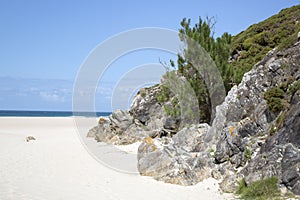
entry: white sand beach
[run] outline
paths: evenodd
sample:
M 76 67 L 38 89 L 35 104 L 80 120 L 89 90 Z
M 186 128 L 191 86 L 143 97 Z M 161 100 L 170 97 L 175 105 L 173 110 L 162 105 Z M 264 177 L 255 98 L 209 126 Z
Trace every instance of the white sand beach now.
M 143 177 L 137 174 L 131 174 L 121 173 L 111 169 L 98 162 L 94 157 L 90 155 L 82 144 L 76 129 L 73 118 L 61 117 L 30 117 L 0 117 L 0 200 L 63 200 L 67 199 L 78 200 L 88 200 L 99 199 L 108 200 L 161 199 L 167 200 L 184 199 L 206 199 L 228 199 L 232 198 L 232 194 L 223 194 L 219 191 L 217 182 L 213 179 L 209 179 L 194 186 L 185 187 L 156 181 L 150 177 Z M 37 140 L 26 142 L 25 137 L 30 135 L 34 136 Z M 122 149 L 130 152 L 133 149 L 124 147 Z M 134 149 L 138 145 L 132 145 Z

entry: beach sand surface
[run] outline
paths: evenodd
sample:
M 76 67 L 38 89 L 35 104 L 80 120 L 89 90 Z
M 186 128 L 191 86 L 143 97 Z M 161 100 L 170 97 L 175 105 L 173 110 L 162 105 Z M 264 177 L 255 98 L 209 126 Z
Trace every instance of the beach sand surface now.
M 172 200 L 180 199 L 185 200 L 214 199 L 232 199 L 232 194 L 223 194 L 219 191 L 217 182 L 213 179 L 208 179 L 194 186 L 190 186 L 186 187 L 159 182 L 150 177 L 145 177 L 141 176 L 136 173 L 129 174 L 116 171 L 102 164 L 94 156 L 89 153 L 87 149 L 83 144 L 72 117 L 0 117 L 0 200 L 64 200 L 68 199 L 77 200 L 112 200 L 157 199 Z M 126 152 L 133 152 L 132 148 L 137 148 L 138 145 L 117 148 L 121 151 L 122 149 Z M 25 138 L 29 135 L 35 137 L 37 140 L 26 142 Z M 131 161 L 131 166 L 136 166 L 136 162 Z

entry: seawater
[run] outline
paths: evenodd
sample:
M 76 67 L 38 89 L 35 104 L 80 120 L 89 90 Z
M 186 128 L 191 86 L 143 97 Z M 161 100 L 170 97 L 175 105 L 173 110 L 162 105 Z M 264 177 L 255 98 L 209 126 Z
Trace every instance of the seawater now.
M 112 113 L 110 112 L 95 112 L 97 113 L 91 112 L 81 112 L 63 111 L 28 111 L 10 110 L 0 110 L 0 116 L 5 117 L 67 117 L 76 116 L 91 117 L 98 116 L 96 117 L 104 116 L 108 116 Z

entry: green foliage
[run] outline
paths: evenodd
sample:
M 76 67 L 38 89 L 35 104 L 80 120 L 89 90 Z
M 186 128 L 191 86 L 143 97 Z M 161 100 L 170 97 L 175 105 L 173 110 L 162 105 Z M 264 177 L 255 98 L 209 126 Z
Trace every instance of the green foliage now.
M 264 97 L 266 99 L 268 99 L 274 97 L 283 98 L 284 92 L 283 90 L 277 87 L 274 87 L 265 92 Z
M 146 95 L 146 92 L 141 92 L 141 95 L 144 99 Z
M 230 90 L 232 86 L 240 83 L 244 74 L 250 70 L 257 63 L 262 60 L 269 51 L 276 47 L 280 49 L 288 47 L 295 43 L 297 39 L 297 34 L 300 30 L 300 23 L 296 23 L 300 12 L 300 5 L 282 10 L 279 14 L 275 15 L 260 23 L 252 25 L 246 30 L 235 36 L 225 33 L 220 37 L 214 38 L 213 32 L 215 21 L 209 17 L 204 20 L 200 19 L 195 25 L 191 25 L 191 20 L 184 18 L 180 24 L 179 35 L 181 39 L 187 45 L 182 55 L 177 55 L 177 62 L 170 60 L 170 66 L 175 69 L 177 65 L 177 71 L 178 75 L 185 77 L 193 89 L 197 97 L 199 108 L 200 122 L 205 122 L 209 123 L 212 111 L 210 99 L 207 86 L 205 82 L 205 73 L 198 71 L 189 60 L 189 56 L 198 58 L 199 63 L 201 63 L 202 56 L 194 53 L 190 43 L 186 41 L 186 38 L 190 38 L 202 47 L 210 56 L 216 65 L 222 77 L 226 91 Z M 289 83 L 284 83 L 278 88 L 272 91 L 268 91 L 265 95 L 269 108 L 273 112 L 279 112 L 284 109 L 284 105 L 283 94 L 288 90 L 291 94 L 300 89 L 300 82 L 289 87 Z M 170 90 L 163 87 L 161 93 L 157 96 L 157 100 L 162 103 L 167 102 L 170 98 Z M 169 105 L 168 113 L 173 114 L 178 113 L 173 105 Z M 169 110 L 175 110 L 173 113 Z
M 162 86 L 161 91 L 157 97 L 157 100 L 162 103 L 166 103 L 163 106 L 165 111 L 168 116 L 177 117 L 179 117 L 181 114 L 180 106 L 178 98 L 173 96 L 174 97 L 170 97 L 170 90 L 167 86 L 163 85 Z M 166 102 L 171 101 L 168 103 Z
M 173 109 L 171 113 L 170 112 L 170 116 L 175 117 L 179 117 L 181 114 L 180 106 L 178 98 L 174 97 L 171 101 L 171 105 Z
M 245 158 L 248 160 L 252 159 L 251 158 L 251 154 L 252 154 L 250 149 L 248 148 L 247 147 L 244 153 Z
M 180 106 L 179 108 L 178 104 L 176 105 L 164 105 L 164 109 L 167 115 L 170 116 L 175 117 L 179 117 L 181 113 L 180 110 Z
M 300 90 L 300 80 L 296 81 L 294 84 L 290 85 L 290 87 L 288 89 L 288 94 L 291 94 L 292 95 L 299 90 Z
M 233 37 L 232 36 L 231 49 L 231 55 L 238 55 L 238 59 L 232 62 L 229 67 L 233 73 L 231 75 L 231 79 L 233 83 L 237 84 L 241 81 L 242 77 L 241 75 L 248 71 L 268 53 L 272 49 L 277 46 L 279 50 L 280 49 L 286 48 L 294 44 L 297 40 L 297 34 L 300 30 L 300 23 L 296 23 L 300 10 L 300 5 L 286 9 L 282 10 L 279 14 L 273 16 L 264 21 L 257 24 L 251 25 L 248 29 Z M 236 72 L 237 69 L 240 72 Z
M 236 193 L 237 194 L 242 194 L 244 190 L 245 190 L 247 186 L 244 178 L 239 181 L 238 182 L 238 187 Z
M 272 124 L 270 128 L 269 134 L 272 136 L 273 135 L 276 133 L 276 127 Z
M 167 115 L 171 115 L 172 114 L 172 110 L 171 109 L 168 105 L 164 105 L 164 109 Z
M 281 83 L 282 84 L 278 87 L 285 92 L 287 91 L 288 87 L 287 83 L 285 82 Z
M 241 198 L 247 200 L 263 200 L 279 198 L 280 196 L 280 191 L 278 188 L 278 178 L 276 177 L 273 177 L 261 180 L 252 183 L 248 185 L 246 184 L 245 179 L 243 179 L 238 183 L 238 187 L 237 194 L 241 195 Z
M 287 48 L 291 46 L 297 42 L 297 35 L 295 34 L 291 35 L 293 36 L 288 37 L 284 40 L 282 41 L 278 48 L 280 50 L 281 50 L 285 48 Z
M 225 32 L 222 36 L 215 39 L 213 36 L 214 23 L 215 23 L 213 18 L 206 18 L 206 20 L 199 19 L 198 23 L 195 24 L 194 27 L 191 27 L 191 20 L 184 18 L 181 23 L 182 28 L 179 30 L 182 41 L 185 36 L 200 44 L 203 49 L 207 52 L 215 63 L 224 81 L 225 88 L 227 85 L 230 90 L 230 85 L 228 82 L 230 74 L 231 74 L 228 67 L 228 59 L 230 55 L 230 46 L 232 38 L 230 34 Z M 187 62 L 186 58 L 179 55 L 177 62 L 179 71 L 185 76 L 191 66 L 187 66 L 191 64 Z M 189 68 L 186 70 L 184 70 L 184 67 Z M 186 52 L 188 52 L 189 46 Z M 196 73 L 192 74 L 193 75 Z
M 298 34 L 299 29 L 300 31 L 300 27 L 298 23 L 295 27 L 296 32 L 295 32 L 289 36 L 283 39 L 279 46 L 278 47 L 279 50 L 281 50 L 285 48 L 287 48 L 291 46 L 297 42 Z
M 164 85 L 162 85 L 161 92 L 158 94 L 157 99 L 158 101 L 162 103 L 168 101 L 169 99 L 170 92 L 169 88 Z
M 279 112 L 284 109 L 284 107 L 283 103 L 281 99 L 276 97 L 274 97 L 270 98 L 267 102 L 268 102 L 268 106 L 271 111 L 275 113 L 278 112 Z
M 273 87 L 265 92 L 264 97 L 267 100 L 268 106 L 270 110 L 271 111 L 275 113 L 280 111 L 284 109 L 284 105 L 283 104 L 282 99 L 284 96 L 284 91 L 281 89 L 277 87 Z
M 227 63 L 230 52 L 231 35 L 225 32 L 222 36 L 215 39 L 213 36 L 213 26 L 214 22 L 213 19 L 206 18 L 206 20 L 199 19 L 198 23 L 196 23 L 192 28 L 191 24 L 191 20 L 184 18 L 181 23 L 181 27 L 182 27 L 179 31 L 179 35 L 182 41 L 184 41 L 187 45 L 183 55 L 178 54 L 177 60 L 178 72 L 179 76 L 184 76 L 190 85 L 193 89 L 197 97 L 199 108 L 200 122 L 205 122 L 209 123 L 211 115 L 211 105 L 208 91 L 207 86 L 205 82 L 206 70 L 206 63 L 205 59 L 205 55 L 198 55 L 202 54 L 195 50 L 195 43 L 200 45 L 209 55 L 216 65 L 224 81 L 224 85 L 229 87 L 228 81 L 228 74 L 230 74 L 227 69 L 228 61 Z M 193 64 L 199 65 L 201 68 L 200 70 Z M 171 66 L 174 66 L 174 62 L 171 62 Z M 224 99 L 220 99 L 220 102 Z

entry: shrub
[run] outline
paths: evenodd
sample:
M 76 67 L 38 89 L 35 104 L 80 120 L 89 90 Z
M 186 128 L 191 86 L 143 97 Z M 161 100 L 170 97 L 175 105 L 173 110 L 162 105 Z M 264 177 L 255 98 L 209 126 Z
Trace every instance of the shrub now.
M 163 106 L 166 113 L 166 114 L 170 116 L 172 114 L 172 110 L 171 109 L 168 105 L 165 105 Z
M 161 90 L 157 97 L 157 100 L 162 103 L 167 101 L 169 100 L 169 96 L 170 92 L 169 88 L 163 85 L 162 86 Z
M 268 101 L 268 106 L 270 110 L 270 111 L 275 112 L 273 113 L 280 112 L 282 109 L 283 111 L 284 106 L 281 99 L 276 97 L 271 97 Z
M 276 130 L 276 127 L 272 124 L 270 128 L 269 134 L 271 135 L 271 136 L 275 134 Z
M 269 98 L 275 97 L 282 98 L 284 94 L 284 91 L 281 89 L 277 87 L 274 87 L 265 92 L 264 96 L 266 100 L 271 99 Z
M 251 154 L 252 154 L 250 149 L 248 148 L 247 147 L 244 153 L 245 158 L 249 160 L 251 159 Z
M 278 187 L 278 178 L 276 177 L 271 177 L 269 178 L 260 180 L 247 185 L 244 179 L 243 179 L 238 183 L 239 187 L 238 186 L 237 194 L 241 195 L 241 199 L 262 200 L 272 199 L 280 197 L 280 191 Z
M 275 112 L 279 112 L 279 111 L 283 110 L 284 106 L 282 100 L 282 99 L 284 96 L 284 91 L 281 89 L 277 87 L 273 87 L 265 92 L 264 97 L 267 100 L 268 106 L 270 110 L 271 111 L 275 113 Z
M 144 99 L 146 95 L 146 93 L 145 92 L 141 92 L 141 95 Z
M 282 41 L 278 47 L 279 50 L 281 50 L 285 48 L 287 48 L 291 46 L 297 42 L 297 34 L 295 33 L 290 36 L 282 40 Z
M 285 82 L 281 83 L 282 84 L 278 87 L 285 92 L 287 91 L 288 87 L 288 86 L 287 82 Z
M 286 112 L 285 111 L 283 112 L 277 117 L 276 122 L 276 126 L 278 129 L 278 130 L 282 128 L 284 126 L 284 122 L 286 118 Z
M 292 95 L 299 90 L 300 90 L 300 80 L 297 81 L 293 84 L 289 86 L 288 91 L 288 93 Z
M 278 14 L 273 16 L 257 24 L 254 24 L 244 31 L 237 35 L 232 37 L 231 44 L 231 55 L 235 55 L 239 52 L 241 52 L 237 59 L 230 63 L 229 67 L 233 68 L 235 72 L 235 70 L 240 69 L 243 74 L 251 69 L 253 65 L 260 61 L 265 55 L 270 50 L 277 46 L 279 50 L 292 46 L 297 40 L 297 35 L 300 30 L 300 23 L 295 23 L 295 19 L 299 17 L 300 5 L 296 6 L 283 10 Z M 241 77 L 237 74 L 230 74 L 231 79 L 236 85 L 241 81 Z
M 240 194 L 241 195 L 242 194 L 244 190 L 246 190 L 247 185 L 246 184 L 244 177 L 243 180 L 242 178 L 239 182 L 238 180 L 238 188 L 236 192 L 236 194 Z
M 181 114 L 180 108 L 179 104 L 174 105 L 174 104 L 170 104 L 166 105 L 167 104 L 163 105 L 165 111 L 168 116 L 177 117 L 179 117 Z M 172 103 L 174 102 L 174 98 L 172 101 Z

